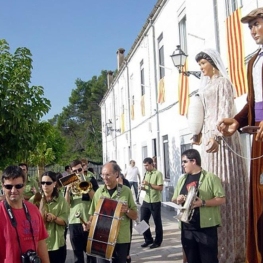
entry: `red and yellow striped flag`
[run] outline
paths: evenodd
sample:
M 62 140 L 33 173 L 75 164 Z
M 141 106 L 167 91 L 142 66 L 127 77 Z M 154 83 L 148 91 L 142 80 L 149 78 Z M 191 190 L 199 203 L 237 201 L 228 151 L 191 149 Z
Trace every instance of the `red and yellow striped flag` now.
M 247 93 L 247 83 L 245 65 L 244 59 L 245 55 L 244 51 L 243 34 L 243 29 L 240 21 L 241 13 L 240 7 L 231 14 L 226 20 L 227 43 L 228 51 L 228 58 L 229 76 L 231 81 L 236 89 L 237 93 L 237 97 Z
M 141 98 L 141 115 L 144 116 L 145 116 L 145 105 L 144 96 L 145 96 L 144 94 Z
M 131 120 L 134 120 L 135 119 L 134 106 L 135 105 L 131 105 L 131 113 L 130 111 L 131 116 Z
M 165 87 L 164 78 L 163 78 L 159 80 L 158 91 L 158 96 L 157 103 L 160 103 L 161 104 L 165 102 Z
M 178 90 L 179 96 L 178 95 L 179 105 L 179 114 L 182 115 L 186 115 L 187 113 L 189 102 L 189 88 L 188 77 L 184 75 L 181 73 L 179 76 L 178 86 Z M 188 63 L 187 58 L 184 67 L 183 66 L 182 71 L 187 71 L 188 69 Z
M 125 132 L 125 116 L 122 112 L 121 117 L 121 133 Z

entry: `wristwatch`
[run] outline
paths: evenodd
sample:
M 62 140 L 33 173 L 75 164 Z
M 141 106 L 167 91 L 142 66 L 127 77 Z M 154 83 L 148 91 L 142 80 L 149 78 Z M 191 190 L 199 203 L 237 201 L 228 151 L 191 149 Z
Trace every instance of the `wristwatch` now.
M 206 201 L 204 200 L 202 200 L 202 206 L 201 204 L 202 207 L 206 206 Z

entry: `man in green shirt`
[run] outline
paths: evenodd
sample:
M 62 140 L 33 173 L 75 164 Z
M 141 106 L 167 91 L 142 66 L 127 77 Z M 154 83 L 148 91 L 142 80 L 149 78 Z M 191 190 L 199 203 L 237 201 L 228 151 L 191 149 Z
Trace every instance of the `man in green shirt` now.
M 172 201 L 178 204 L 184 205 L 185 201 L 188 205 L 189 212 L 183 217 L 187 219 L 181 222 L 181 239 L 183 247 L 188 263 L 218 263 L 218 253 L 217 228 L 221 223 L 220 209 L 219 206 L 225 203 L 225 194 L 219 177 L 202 169 L 201 164 L 201 158 L 199 152 L 194 149 L 189 149 L 182 153 L 182 165 L 186 173 L 180 177 L 176 186 Z M 190 189 L 194 189 L 197 194 L 196 195 L 189 195 L 188 200 L 186 197 Z
M 74 263 L 84 263 L 85 261 L 84 257 L 84 253 L 86 249 L 87 240 L 88 236 L 86 231 L 83 230 L 82 224 L 79 218 L 76 218 L 75 214 L 79 212 L 81 217 L 85 222 L 89 220 L 90 214 L 88 213 L 92 199 L 96 190 L 98 189 L 98 184 L 92 173 L 88 173 L 85 177 L 84 172 L 81 160 L 75 160 L 70 163 L 71 171 L 79 176 L 80 179 L 86 181 L 90 182 L 92 185 L 92 189 L 89 190 L 88 193 L 75 193 L 74 189 L 73 189 L 72 185 L 68 185 L 66 188 L 65 198 L 70 205 L 69 227 L 70 239 L 74 255 Z M 87 255 L 87 262 L 91 263 L 95 262 L 95 259 Z
M 120 175 L 121 170 L 119 166 L 115 163 L 107 163 L 103 166 L 101 175 L 104 181 L 105 185 L 101 186 L 95 193 L 90 207 L 89 214 L 93 215 L 95 211 L 96 206 L 99 200 L 102 196 L 108 198 L 119 200 L 124 202 L 121 208 L 121 212 L 122 218 L 120 222 L 120 227 L 119 232 L 117 238 L 117 242 L 114 249 L 113 254 L 113 263 L 126 263 L 126 259 L 130 242 L 131 242 L 130 234 L 130 220 L 137 220 L 137 207 L 134 201 L 132 193 L 129 187 L 122 185 L 118 184 L 117 179 Z M 103 259 L 97 258 L 97 263 L 106 263 L 110 261 Z M 88 223 L 89 227 L 92 221 L 92 216 Z
M 143 163 L 146 171 L 144 180 L 143 180 L 141 188 L 143 190 L 146 192 L 145 197 L 143 203 L 141 207 L 141 220 L 145 220 L 148 225 L 151 215 L 152 215 L 155 225 L 155 231 L 156 235 L 154 241 L 151 233 L 150 228 L 145 231 L 143 235 L 144 235 L 145 243 L 142 244 L 141 247 L 146 247 L 150 245 L 150 249 L 156 248 L 160 246 L 163 240 L 163 229 L 161 217 L 161 193 L 163 189 L 163 176 L 161 172 L 156 170 L 154 167 L 153 159 L 148 157 L 144 159 Z

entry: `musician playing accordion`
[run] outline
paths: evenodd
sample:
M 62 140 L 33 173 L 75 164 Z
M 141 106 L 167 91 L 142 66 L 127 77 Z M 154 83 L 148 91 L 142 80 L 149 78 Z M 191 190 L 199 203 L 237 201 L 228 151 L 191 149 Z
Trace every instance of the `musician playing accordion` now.
M 181 241 L 188 263 L 218 263 L 218 253 L 217 230 L 221 223 L 220 206 L 225 203 L 225 194 L 219 177 L 202 169 L 201 164 L 201 158 L 199 152 L 194 149 L 189 149 L 182 153 L 182 165 L 185 171 L 185 173 L 179 179 L 175 189 L 172 201 L 179 205 L 181 204 L 183 207 L 179 216 L 181 223 Z

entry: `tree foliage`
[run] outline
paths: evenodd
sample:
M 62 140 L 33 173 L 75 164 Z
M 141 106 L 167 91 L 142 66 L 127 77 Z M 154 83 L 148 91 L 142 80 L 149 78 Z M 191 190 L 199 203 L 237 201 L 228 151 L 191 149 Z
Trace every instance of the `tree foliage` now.
M 90 81 L 82 81 L 80 78 L 75 81 L 76 87 L 72 92 L 69 101 L 69 105 L 65 107 L 60 115 L 57 115 L 49 122 L 58 127 L 66 140 L 67 148 L 63 157 L 64 163 L 65 164 L 76 158 L 86 157 L 90 160 L 100 162 L 102 162 L 102 149 L 101 126 L 101 113 L 99 105 L 107 88 L 107 71 L 102 71 L 100 76 L 94 76 Z
M 50 101 L 44 97 L 44 89 L 40 86 L 30 86 L 31 73 L 32 67 L 32 60 L 30 50 L 24 47 L 17 48 L 13 55 L 9 51 L 9 45 L 6 40 L 0 40 L 0 107 L 1 111 L 0 118 L 0 166 L 2 167 L 16 160 L 26 159 L 27 152 L 33 149 L 38 138 L 37 130 L 40 118 L 47 113 L 50 107 Z

